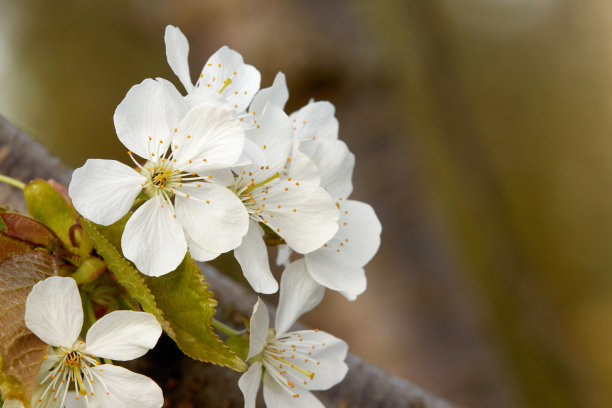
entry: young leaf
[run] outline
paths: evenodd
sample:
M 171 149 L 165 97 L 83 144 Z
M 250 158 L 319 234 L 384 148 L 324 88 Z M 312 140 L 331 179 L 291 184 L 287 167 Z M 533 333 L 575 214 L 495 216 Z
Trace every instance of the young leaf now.
M 34 249 L 33 246 L 23 241 L 12 238 L 8 236 L 3 233 L 0 233 L 0 263 L 4 260 L 14 254 L 19 254 L 25 252 L 31 251 Z
M 4 227 L 1 232 L 9 236 L 34 245 L 44 247 L 51 252 L 56 245 L 58 239 L 53 232 L 40 222 L 32 218 L 17 213 L 5 212 L 0 214 L 0 221 Z
M 246 371 L 247 367 L 243 361 L 221 341 L 211 326 L 217 302 L 213 297 L 213 293 L 208 290 L 208 285 L 194 260 L 187 254 L 184 260 L 175 271 L 160 277 L 145 277 L 145 281 L 156 298 L 158 305 L 164 311 L 165 317 L 169 319 L 176 334 L 175 340 L 180 349 L 187 355 L 195 359 L 229 367 L 239 371 Z
M 35 385 L 35 381 L 46 351 L 47 345 L 26 328 L 24 320 L 26 299 L 32 288 L 36 283 L 48 277 L 56 274 L 57 268 L 54 258 L 45 252 L 28 250 L 23 252 L 17 252 L 7 256 L 0 264 L 0 356 L 3 360 L 2 369 L 0 373 L 0 390 L 4 399 L 20 399 L 27 407 Z
M 32 217 L 40 221 L 51 229 L 61 240 L 67 248 L 76 252 L 76 248 L 73 245 L 70 238 L 70 229 L 76 222 L 75 215 L 72 209 L 57 190 L 47 182 L 41 179 L 36 179 L 29 183 L 24 189 L 24 195 L 29 212 Z
M 95 248 L 100 256 L 102 257 L 121 285 L 126 289 L 130 296 L 139 302 L 143 310 L 156 316 L 163 329 L 170 337 L 174 336 L 173 329 L 165 318 L 162 310 L 158 308 L 155 298 L 151 293 L 143 278 L 144 276 L 137 271 L 130 262 L 125 259 L 114 244 L 101 231 L 104 227 L 95 224 L 84 218 L 81 221 L 84 230 L 93 243 Z M 121 223 L 121 220 L 116 223 Z
M 245 363 L 226 347 L 213 330 L 211 324 L 217 302 L 213 299 L 213 295 L 194 261 L 188 255 L 175 271 L 158 278 L 148 277 L 139 273 L 130 262 L 122 256 L 118 247 L 120 240 L 123 219 L 108 227 L 100 226 L 82 218 L 83 228 L 92 240 L 97 251 L 104 259 L 110 269 L 132 297 L 140 302 L 143 310 L 155 315 L 166 332 L 186 355 L 197 360 L 226 366 L 239 371 L 244 371 L 248 368 Z

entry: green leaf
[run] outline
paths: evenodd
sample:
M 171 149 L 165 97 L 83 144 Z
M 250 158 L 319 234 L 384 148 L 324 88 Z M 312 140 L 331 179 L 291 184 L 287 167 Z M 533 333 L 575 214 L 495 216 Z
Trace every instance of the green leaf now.
M 81 221 L 84 230 L 93 243 L 98 253 L 104 260 L 107 264 L 109 270 L 113 272 L 119 283 L 126 289 L 130 296 L 139 302 L 143 310 L 156 316 L 162 327 L 171 338 L 175 335 L 169 323 L 165 318 L 161 309 L 158 308 L 155 298 L 152 294 L 144 280 L 144 275 L 140 274 L 129 261 L 124 258 L 115 245 L 108 238 L 104 232 L 111 231 L 114 227 L 103 227 L 93 223 L 83 217 Z M 119 220 L 116 224 L 120 224 L 123 220 Z M 112 238 L 112 234 L 108 233 L 109 237 Z
M 229 367 L 239 371 L 244 371 L 248 368 L 242 360 L 222 342 L 212 328 L 212 321 L 217 303 L 209 289 L 204 277 L 195 261 L 188 254 L 176 270 L 160 277 L 144 277 L 147 284 L 154 295 L 160 308 L 164 311 L 166 318 L 170 320 L 172 327 L 176 334 L 175 340 L 180 349 L 187 355 L 195 359 Z
M 47 226 L 59 237 L 66 247 L 76 253 L 77 251 L 70 238 L 70 229 L 76 222 L 75 214 L 71 206 L 65 200 L 61 194 L 49 183 L 41 179 L 36 179 L 29 183 L 24 189 L 24 195 L 30 215 Z
M 0 391 L 4 399 L 20 399 L 27 407 L 34 388 L 35 381 L 48 346 L 26 328 L 24 320 L 26 299 L 32 288 L 36 283 L 57 273 L 57 267 L 54 257 L 43 251 L 26 250 L 8 255 L 0 264 L 0 356 L 2 360 L 0 376 Z
M 241 359 L 246 360 L 249 350 L 249 339 L 243 335 L 238 336 L 232 336 L 228 337 L 225 343 L 228 347 L 234 351 Z
M 150 277 L 140 274 L 130 261 L 124 258 L 119 249 L 120 236 L 129 214 L 123 219 L 108 227 L 100 226 L 82 218 L 82 225 L 98 252 L 106 262 L 109 268 L 132 297 L 138 301 L 144 310 L 155 315 L 165 331 L 185 354 L 194 359 L 229 367 L 238 371 L 246 371 L 247 365 L 221 341 L 211 326 L 217 303 L 213 298 L 213 293 L 208 290 L 208 285 L 196 264 L 188 254 L 179 267 L 174 271 L 161 277 Z

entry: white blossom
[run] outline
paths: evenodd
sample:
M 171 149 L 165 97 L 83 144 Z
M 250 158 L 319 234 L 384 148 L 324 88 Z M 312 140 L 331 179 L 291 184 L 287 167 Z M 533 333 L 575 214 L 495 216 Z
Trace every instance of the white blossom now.
M 382 227 L 372 207 L 368 204 L 348 198 L 352 190 L 351 176 L 354 164 L 354 157 L 343 142 L 339 140 L 321 141 L 314 145 L 310 156 L 321 173 L 321 184 L 332 196 L 340 212 L 339 229 L 335 236 L 318 249 L 304 255 L 304 267 L 314 280 L 327 288 L 338 291 L 348 299 L 353 300 L 366 289 L 366 280 L 364 266 L 374 257 L 380 245 L 380 238 Z
M 317 330 L 288 331 L 298 317 L 318 304 L 323 297 L 324 289 L 301 271 L 290 267 L 283 274 L 281 280 L 280 298 L 275 323 L 276 330 L 269 328 L 269 316 L 265 304 L 259 299 L 254 308 L 250 324 L 250 336 L 249 357 L 251 365 L 246 373 L 240 377 L 239 386 L 244 395 L 246 408 L 254 408 L 257 394 L 262 380 L 264 387 L 263 394 L 267 407 L 302 407 L 307 408 L 322 407 L 321 402 L 309 391 L 314 390 L 325 390 L 340 382 L 346 375 L 348 367 L 344 361 L 349 347 L 345 342 L 327 333 Z
M 316 172 L 320 179 L 320 184 L 331 196 L 340 212 L 339 227 L 336 235 L 318 249 L 304 254 L 304 262 L 297 264 L 316 281 L 327 288 L 338 291 L 348 299 L 353 300 L 367 288 L 364 267 L 375 255 L 380 245 L 381 225 L 372 207 L 366 203 L 348 199 L 352 191 L 352 175 L 355 162 L 354 156 L 343 142 L 338 139 L 338 122 L 334 115 L 335 109 L 331 103 L 324 101 L 312 102 L 290 115 L 295 137 L 293 171 L 298 171 L 304 174 Z M 259 104 L 270 103 L 283 108 L 288 94 L 284 78 L 277 77 L 273 86 L 267 89 L 265 94 L 258 93 L 255 98 Z M 289 246 L 281 246 L 278 251 L 277 264 L 287 267 L 290 263 L 292 250 Z M 312 170 L 312 162 L 316 167 Z
M 204 66 L 194 86 L 192 82 L 188 61 L 189 44 L 186 38 L 179 28 L 167 25 L 165 33 L 166 52 L 168 63 L 185 88 L 188 99 L 193 106 L 201 103 L 219 100 L 219 95 L 231 105 L 238 112 L 244 112 L 259 89 L 260 81 L 260 72 L 252 66 L 244 63 L 241 54 L 224 45 L 210 57 Z
M 332 237 L 337 231 L 338 210 L 327 192 L 319 186 L 318 175 L 314 183 L 309 174 L 304 178 L 300 172 L 293 169 L 293 132 L 290 120 L 282 109 L 269 103 L 254 122 L 256 126 L 247 130 L 247 137 L 264 152 L 264 159 L 261 165 L 242 166 L 234 169 L 236 176 L 232 188 L 245 206 L 250 217 L 250 227 L 241 244 L 234 252 L 247 279 L 256 292 L 271 293 L 276 292 L 278 286 L 270 270 L 265 242 L 262 237 L 264 230 L 260 227 L 269 228 L 268 233 L 279 236 L 297 253 L 308 253 L 320 247 Z
M 246 110 L 260 87 L 260 72 L 252 66 L 244 63 L 241 54 L 224 45 L 212 55 L 205 64 L 195 84 L 192 83 L 188 61 L 189 43 L 178 27 L 167 25 L 165 33 L 165 40 L 167 60 L 171 68 L 183 85 L 187 93 L 183 99 L 191 106 L 196 106 L 203 103 L 224 105 L 230 107 L 235 113 L 245 128 L 250 127 L 253 123 L 252 115 L 247 114 Z M 261 163 L 262 152 L 258 149 L 247 139 L 245 142 L 244 155 L 241 160 L 242 163 Z
M 127 147 L 137 169 L 112 160 L 91 159 L 73 173 L 69 191 L 75 207 L 83 216 L 99 224 L 108 225 L 118 220 L 128 212 L 139 193 L 144 192 L 148 200 L 137 209 L 126 224 L 121 243 L 124 256 L 135 263 L 142 273 L 152 276 L 159 276 L 174 270 L 181 262 L 189 246 L 193 248 L 192 255 L 201 262 L 238 247 L 248 228 L 248 216 L 240 200 L 227 188 L 211 182 L 223 170 L 237 163 L 242 153 L 245 137 L 243 129 L 232 111 L 224 106 L 205 104 L 190 108 L 174 88 L 164 82 L 147 79 L 130 90 L 115 112 L 114 121 L 119 139 Z M 145 158 L 146 162 L 141 165 L 132 154 Z
M 113 311 L 94 323 L 88 331 L 84 341 L 78 338 L 83 322 L 83 310 L 77 286 L 72 278 L 50 277 L 34 286 L 26 301 L 25 323 L 28 328 L 43 341 L 53 347 L 47 354 L 39 375 L 32 402 L 33 408 L 62 408 L 76 405 L 67 401 L 69 395 L 85 407 L 108 408 L 134 406 L 145 408 L 160 408 L 163 404 L 162 391 L 156 383 L 147 377 L 112 364 L 100 364 L 99 357 L 122 361 L 138 358 L 154 347 L 162 331 L 155 317 L 149 313 L 129 311 Z M 71 384 L 76 392 L 71 394 Z

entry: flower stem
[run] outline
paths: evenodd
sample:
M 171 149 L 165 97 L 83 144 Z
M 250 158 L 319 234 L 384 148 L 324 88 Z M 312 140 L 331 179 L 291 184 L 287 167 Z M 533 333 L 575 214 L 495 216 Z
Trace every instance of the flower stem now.
M 82 334 L 85 334 L 89 329 L 97 320 L 95 314 L 92 303 L 91 304 L 91 299 L 89 295 L 85 293 L 81 293 L 82 301 L 84 312 L 84 321 Z
M 213 318 L 212 322 L 212 326 L 219 331 L 228 336 L 236 336 L 240 335 L 245 331 L 241 331 L 235 330 L 228 326 L 223 323 L 220 322 Z
M 5 175 L 0 174 L 0 182 L 2 182 L 23 190 L 24 190 L 25 186 L 26 186 L 25 183 Z

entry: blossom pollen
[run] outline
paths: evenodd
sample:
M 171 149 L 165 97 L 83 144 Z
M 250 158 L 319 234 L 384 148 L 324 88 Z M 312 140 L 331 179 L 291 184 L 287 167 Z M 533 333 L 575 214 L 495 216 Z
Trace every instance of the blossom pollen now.
M 94 396 L 94 383 L 97 382 L 107 391 L 107 387 L 101 377 L 95 373 L 92 367 L 99 363 L 90 355 L 83 352 L 84 344 L 82 341 L 61 352 L 51 352 L 47 358 L 57 360 L 38 386 L 43 389 L 37 401 L 33 406 L 39 408 L 48 406 L 49 400 L 58 401 L 58 397 L 62 399 L 60 406 L 64 406 L 68 393 L 71 384 L 74 384 L 74 389 L 77 393 L 75 397 L 78 400 L 82 395 L 84 397 L 86 406 L 90 406 L 86 396 Z

